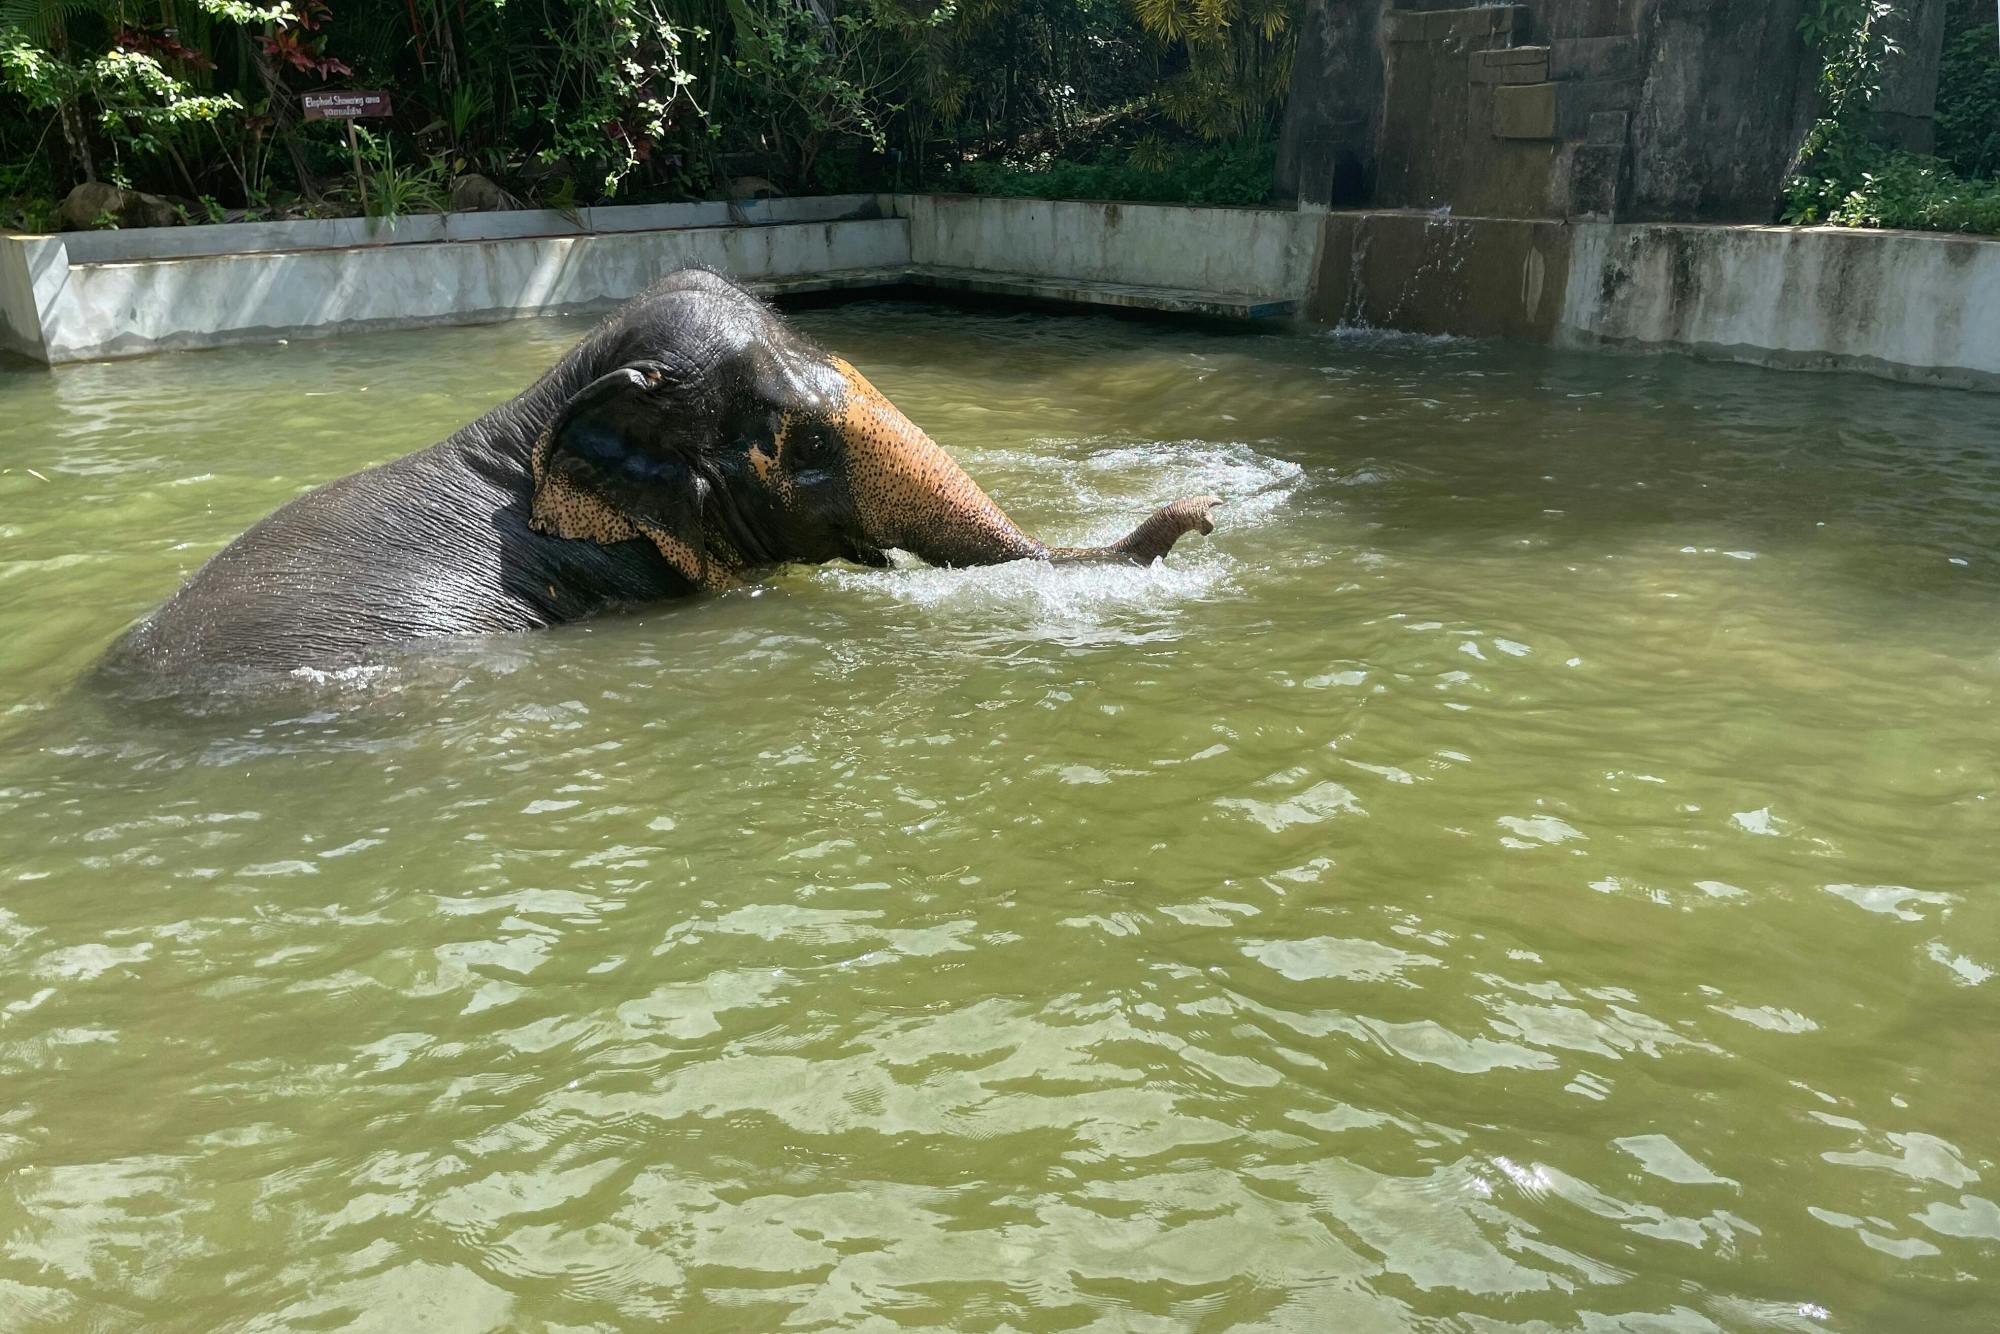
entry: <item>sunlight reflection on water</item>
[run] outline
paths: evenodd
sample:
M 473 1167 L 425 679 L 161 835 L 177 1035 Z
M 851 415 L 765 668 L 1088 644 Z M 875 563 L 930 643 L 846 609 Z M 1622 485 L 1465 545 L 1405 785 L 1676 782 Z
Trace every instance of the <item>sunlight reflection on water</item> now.
M 0 1327 L 861 1328 L 1981 1329 L 2000 1264 L 1995 858 L 2000 652 L 2000 441 L 1985 399 L 1857 381 L 1359 334 L 1293 337 L 869 303 L 800 317 L 954 451 L 1027 528 L 1059 544 L 1107 540 L 1171 497 L 1213 491 L 1231 502 L 1161 565 L 778 570 L 751 591 L 528 635 L 425 645 L 192 720 L 121 709 L 74 684 L 104 643 L 220 543 L 307 484 L 426 443 L 534 376 L 581 328 L 558 320 L 0 375 L 11 457 L 52 480 L 1 475 L 0 1068 Z

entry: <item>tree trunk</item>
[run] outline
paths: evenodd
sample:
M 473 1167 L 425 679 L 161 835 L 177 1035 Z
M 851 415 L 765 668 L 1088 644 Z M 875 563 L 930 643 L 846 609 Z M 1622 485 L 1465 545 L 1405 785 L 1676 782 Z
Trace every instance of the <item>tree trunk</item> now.
M 77 102 L 65 98 L 58 103 L 58 119 L 74 170 L 82 177 L 82 183 L 95 183 L 98 179 L 88 137 L 88 128 Z M 69 46 L 60 8 L 57 9 L 50 33 L 50 51 L 65 64 L 69 64 Z
M 76 103 L 65 100 L 59 106 L 58 117 L 74 170 L 81 176 L 83 183 L 95 183 L 98 179 L 88 138 L 87 127 Z

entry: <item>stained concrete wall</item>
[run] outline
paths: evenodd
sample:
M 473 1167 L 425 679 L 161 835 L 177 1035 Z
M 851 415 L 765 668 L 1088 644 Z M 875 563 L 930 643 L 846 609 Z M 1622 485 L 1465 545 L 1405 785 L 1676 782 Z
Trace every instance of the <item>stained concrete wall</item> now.
M 1568 346 L 1673 351 L 1779 366 L 1859 370 L 1904 380 L 2000 391 L 2000 240 L 1821 228 L 1622 224 L 1474 217 L 1411 210 L 1311 212 L 900 195 L 879 201 L 886 218 L 804 223 L 73 263 L 66 236 L 0 238 L 0 334 L 12 349 L 49 362 L 137 354 L 161 349 L 608 308 L 674 267 L 703 263 L 764 286 L 827 288 L 914 283 L 1056 300 L 1247 316 L 1279 314 L 1302 300 L 1308 320 L 1435 333 L 1507 337 Z
M 32 244 L 26 237 L 16 241 L 0 241 L 0 350 L 39 361 L 47 359 L 42 324 L 42 307 L 36 296 L 30 263 L 31 256 L 38 256 L 51 244 L 59 247 L 60 243 L 37 237 Z
M 585 312 L 610 308 L 674 268 L 700 264 L 759 282 L 908 265 L 909 222 L 889 218 L 872 220 L 327 249 L 89 263 L 47 264 L 37 293 L 43 360 L 58 362 L 375 329 L 473 323 L 553 311 Z M 9 248 L 48 260 L 62 238 L 27 238 Z M 9 315 L 9 328 L 30 317 Z
M 1231 294 L 1297 296 L 1309 281 L 1318 235 L 1318 218 L 1295 211 L 1002 198 L 964 195 L 898 195 L 897 210 L 909 219 L 913 264 Z
M 2000 392 L 2000 239 L 1800 227 L 1606 223 L 1448 217 L 1410 210 L 1326 214 L 1321 260 L 1305 310 L 1313 321 L 1436 334 L 1509 337 L 1570 347 L 1679 353 L 1783 368 L 1858 371 L 1898 380 Z
M 1326 216 L 1321 265 L 1305 307 L 1308 318 L 1320 324 L 1374 327 L 1421 333 L 1553 341 L 1564 309 L 1574 231 L 1559 221 L 1451 217 L 1416 211 L 1333 212 Z
M 711 202 L 583 208 L 568 213 L 544 209 L 411 215 L 388 219 L 353 218 L 261 223 L 243 223 L 62 233 L 72 264 L 294 250 L 560 236 L 878 218 L 890 211 L 885 198 L 871 193 L 735 202 Z
M 1779 367 L 1858 370 L 1906 381 L 2000 391 L 2000 240 L 1908 232 L 1879 233 L 1828 228 L 1613 225 L 1577 226 L 1562 316 L 1554 338 L 1559 344 L 1664 350 Z
M 411 218 L 372 234 L 359 220 L 243 226 L 241 252 L 214 254 L 233 228 L 184 228 L 0 239 L 0 346 L 49 363 L 272 339 L 608 309 L 675 267 L 703 264 L 764 286 L 829 288 L 906 283 L 1031 298 L 1242 317 L 1289 316 L 1306 288 L 1319 235 L 1317 219 L 1293 211 L 939 196 L 846 196 L 768 202 L 768 215 L 837 217 L 826 222 L 711 225 L 730 205 L 592 210 L 595 234 L 543 235 L 552 214 L 528 213 Z M 676 224 L 663 230 L 623 230 L 647 221 Z

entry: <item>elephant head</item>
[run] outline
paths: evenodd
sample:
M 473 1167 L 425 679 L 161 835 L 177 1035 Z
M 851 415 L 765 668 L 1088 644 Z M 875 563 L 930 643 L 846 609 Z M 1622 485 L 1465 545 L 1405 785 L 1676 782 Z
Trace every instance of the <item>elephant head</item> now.
M 1210 496 L 1162 507 L 1120 542 L 1101 548 L 1050 548 L 1023 532 L 948 454 L 845 361 L 824 352 L 754 298 L 715 274 L 692 271 L 675 275 L 626 308 L 598 337 L 585 365 L 599 372 L 557 405 L 534 443 L 531 523 L 544 534 L 607 543 L 644 538 L 695 586 L 724 589 L 753 566 L 845 558 L 881 567 L 894 547 L 934 564 L 968 566 L 1027 559 L 1100 559 L 1147 563 L 1166 554 L 1186 531 L 1212 532 Z

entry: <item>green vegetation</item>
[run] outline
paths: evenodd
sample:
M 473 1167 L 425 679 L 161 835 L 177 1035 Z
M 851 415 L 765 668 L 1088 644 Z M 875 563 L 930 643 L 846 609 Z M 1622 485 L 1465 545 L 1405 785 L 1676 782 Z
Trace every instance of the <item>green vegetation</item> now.
M 1882 32 L 1893 6 L 1888 0 L 1819 0 L 1801 28 L 1825 57 L 1821 84 L 1822 115 L 1802 148 L 1800 171 L 1788 182 L 1784 216 L 1790 222 L 2000 234 L 2000 39 L 1988 0 L 1956 0 L 1949 10 L 1937 108 L 1937 143 L 1934 157 L 1887 149 L 1874 137 L 1867 101 L 1880 86 L 1883 64 L 1898 53 Z
M 1266 142 L 1245 145 L 1153 147 L 1131 149 L 1104 148 L 1089 161 L 1062 159 L 1044 163 L 968 162 L 938 182 L 942 188 L 993 195 L 1230 205 L 1261 203 L 1271 189 L 1276 157 L 1275 143 Z
M 100 182 L 157 197 L 146 205 L 194 221 L 349 215 L 363 208 L 341 123 L 303 119 L 301 93 L 346 87 L 389 91 L 394 116 L 360 123 L 368 210 L 382 214 L 439 209 L 467 177 L 490 198 L 558 208 L 744 194 L 919 187 L 1243 203 L 1269 190 L 1273 136 L 1289 78 L 1299 0 L 412 0 L 0 0 L 0 225 L 31 228 L 135 222 L 107 211 L 57 217 L 57 204 L 79 183 Z
M 1814 168 L 1816 174 L 1795 176 L 1788 190 L 1786 220 L 1858 227 L 1893 228 L 2000 234 L 2000 179 L 1965 180 L 1939 158 L 1884 151 L 1866 142 L 1845 144 L 1824 154 Z
M 1958 0 L 1951 9 L 1941 67 L 1937 112 L 1937 155 L 1963 177 L 1974 178 L 2000 176 L 2000 21 L 1990 0 Z

